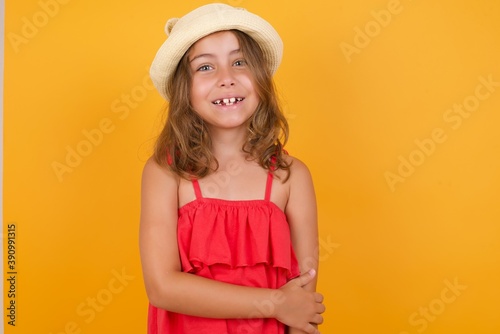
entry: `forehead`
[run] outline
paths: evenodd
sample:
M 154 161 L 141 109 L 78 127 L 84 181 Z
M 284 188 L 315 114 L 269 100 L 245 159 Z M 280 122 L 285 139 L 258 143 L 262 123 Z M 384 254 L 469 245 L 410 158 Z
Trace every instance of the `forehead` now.
M 200 39 L 192 45 L 189 54 L 190 54 L 190 58 L 195 56 L 199 53 L 219 53 L 219 52 L 239 50 L 240 47 L 238 39 L 235 33 L 231 31 L 219 31 L 206 36 Z

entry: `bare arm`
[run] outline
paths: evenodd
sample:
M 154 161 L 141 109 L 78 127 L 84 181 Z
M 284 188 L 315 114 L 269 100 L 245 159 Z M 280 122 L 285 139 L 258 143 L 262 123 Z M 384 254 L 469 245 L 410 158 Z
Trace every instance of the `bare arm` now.
M 150 159 L 144 169 L 142 182 L 141 205 L 140 242 L 141 259 L 146 290 L 150 302 L 157 307 L 183 314 L 213 318 L 282 318 L 282 314 L 288 311 L 281 306 L 283 298 L 291 303 L 296 300 L 296 308 L 303 304 L 303 300 L 308 293 L 302 289 L 277 290 L 239 286 L 220 282 L 182 272 L 179 256 L 177 240 L 178 199 L 177 195 L 178 180 L 170 173 Z M 307 324 L 315 319 L 307 319 L 302 315 L 302 323 Z M 302 278 L 302 282 L 309 282 L 312 278 L 306 275 Z M 316 304 L 313 300 L 309 304 Z
M 311 176 L 309 170 L 301 161 L 294 159 L 292 166 L 290 181 L 290 189 L 289 200 L 286 207 L 286 214 L 290 225 L 291 231 L 292 243 L 296 254 L 300 269 L 302 273 L 306 272 L 312 269 L 318 271 L 319 248 L 318 241 L 317 212 L 315 193 Z M 302 288 L 311 292 L 316 292 L 317 276 Z M 289 328 L 289 334 L 304 333 L 304 331 L 293 328 Z M 319 324 L 323 322 L 322 318 L 315 322 Z M 318 300 L 323 300 L 321 295 Z

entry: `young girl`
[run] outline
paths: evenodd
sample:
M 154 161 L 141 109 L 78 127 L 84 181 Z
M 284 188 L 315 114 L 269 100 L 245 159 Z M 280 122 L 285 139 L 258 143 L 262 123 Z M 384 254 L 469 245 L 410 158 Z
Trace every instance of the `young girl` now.
M 309 171 L 302 162 L 286 154 L 283 148 L 288 136 L 288 126 L 278 104 L 272 77 L 281 60 L 283 43 L 275 30 L 263 19 L 245 10 L 222 4 L 211 4 L 199 8 L 179 19 L 170 19 L 165 27 L 169 36 L 158 52 L 151 68 L 151 77 L 160 94 L 169 102 L 168 120 L 158 139 L 154 155 L 145 165 L 142 182 L 140 246 L 145 284 L 149 302 L 148 334 L 180 334 L 189 333 L 232 334 L 319 333 L 316 325 L 322 323 L 323 297 L 315 292 L 318 261 L 318 242 L 315 195 Z

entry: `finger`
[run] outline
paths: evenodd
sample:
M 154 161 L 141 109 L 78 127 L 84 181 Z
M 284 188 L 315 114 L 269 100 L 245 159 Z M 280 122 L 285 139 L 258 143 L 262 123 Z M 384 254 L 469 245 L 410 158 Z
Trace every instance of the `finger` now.
M 315 324 L 319 325 L 323 323 L 324 321 L 324 317 L 319 314 L 318 314 L 314 316 L 312 323 Z
M 322 304 L 317 304 L 316 309 L 315 308 L 316 313 L 321 314 L 325 312 L 326 310 L 326 306 Z
M 315 334 L 319 333 L 318 329 L 314 326 L 312 324 L 308 324 L 303 330 L 305 332 L 309 334 Z
M 315 301 L 319 303 L 322 303 L 324 299 L 323 295 L 319 293 L 315 293 Z
M 309 271 L 303 274 L 299 277 L 297 278 L 297 282 L 300 287 L 301 285 L 301 287 L 306 285 L 313 280 L 313 279 L 316 275 L 316 271 L 314 269 L 310 269 Z

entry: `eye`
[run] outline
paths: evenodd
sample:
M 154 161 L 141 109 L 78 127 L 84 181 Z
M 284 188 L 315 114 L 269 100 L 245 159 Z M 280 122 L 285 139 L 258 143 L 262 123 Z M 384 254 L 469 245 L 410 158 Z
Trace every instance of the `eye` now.
M 212 66 L 208 65 L 204 65 L 200 66 L 197 70 L 198 71 L 208 71 L 212 69 Z
M 238 60 L 234 62 L 234 66 L 245 66 L 247 64 L 246 60 L 242 59 Z

